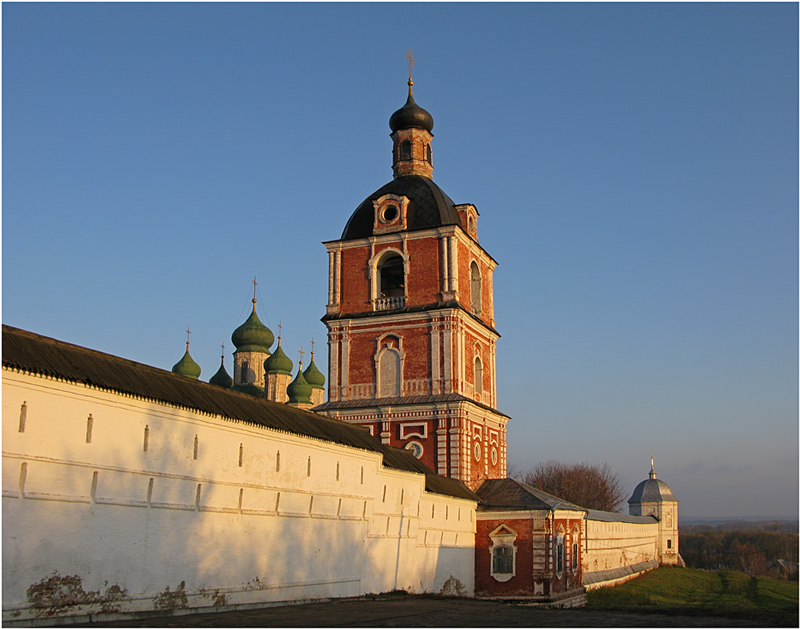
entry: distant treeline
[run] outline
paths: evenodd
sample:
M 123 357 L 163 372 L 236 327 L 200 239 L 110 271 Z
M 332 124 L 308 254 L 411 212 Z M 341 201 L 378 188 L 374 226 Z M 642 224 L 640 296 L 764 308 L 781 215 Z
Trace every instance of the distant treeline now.
M 753 576 L 767 576 L 796 580 L 798 576 L 798 534 L 769 530 L 707 530 L 699 532 L 689 532 L 685 529 L 696 527 L 680 527 L 680 553 L 688 567 L 717 570 L 724 569 L 739 570 Z
M 739 530 L 761 530 L 792 533 L 798 533 L 798 520 L 765 520 L 763 521 L 736 521 L 714 524 L 709 524 L 701 523 L 689 525 L 681 525 L 679 529 L 681 533 L 694 533 L 712 531 Z

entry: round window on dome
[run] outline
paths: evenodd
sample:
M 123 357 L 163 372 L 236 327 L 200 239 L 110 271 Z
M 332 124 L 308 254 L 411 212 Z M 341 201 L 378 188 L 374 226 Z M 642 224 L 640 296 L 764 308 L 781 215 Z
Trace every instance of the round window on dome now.
M 383 210 L 381 214 L 381 218 L 383 222 L 387 223 L 391 223 L 397 219 L 399 215 L 399 211 L 396 205 L 387 205 Z

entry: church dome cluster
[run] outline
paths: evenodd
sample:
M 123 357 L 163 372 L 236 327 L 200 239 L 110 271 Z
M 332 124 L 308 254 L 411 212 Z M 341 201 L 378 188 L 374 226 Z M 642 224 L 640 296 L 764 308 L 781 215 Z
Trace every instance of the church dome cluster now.
M 282 347 L 282 337 L 278 335 L 278 344 L 273 353 L 271 348 L 275 340 L 273 332 L 261 321 L 256 312 L 256 299 L 254 290 L 253 309 L 247 320 L 233 331 L 231 339 L 236 349 L 234 353 L 234 372 L 233 377 L 226 371 L 223 354 L 218 371 L 207 381 L 213 385 L 277 402 L 284 402 L 304 409 L 321 404 L 324 400 L 325 378 L 314 363 L 314 351 L 304 372 L 301 359 L 294 381 L 292 375 L 295 366 Z M 185 354 L 171 370 L 178 375 L 198 380 L 202 369 L 190 356 L 188 339 Z

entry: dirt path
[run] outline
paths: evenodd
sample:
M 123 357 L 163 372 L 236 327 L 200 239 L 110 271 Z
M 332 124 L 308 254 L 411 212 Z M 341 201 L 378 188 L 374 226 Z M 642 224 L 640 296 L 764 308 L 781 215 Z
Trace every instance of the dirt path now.
M 416 597 L 382 598 L 373 600 L 351 599 L 312 604 L 229 611 L 207 614 L 195 614 L 167 617 L 151 617 L 136 620 L 77 625 L 72 626 L 136 627 L 758 627 L 777 626 L 770 621 L 709 616 L 625 613 L 576 609 L 544 609 L 486 601 Z

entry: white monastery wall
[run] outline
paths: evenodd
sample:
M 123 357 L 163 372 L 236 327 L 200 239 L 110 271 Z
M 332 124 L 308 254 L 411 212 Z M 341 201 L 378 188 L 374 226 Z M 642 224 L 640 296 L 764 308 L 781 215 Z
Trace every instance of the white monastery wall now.
M 588 590 L 620 583 L 654 566 L 653 562 L 659 559 L 658 549 L 659 529 L 658 523 L 655 519 L 650 523 L 638 523 L 619 521 L 603 521 L 586 518 L 585 552 L 583 558 L 584 581 Z M 601 579 L 595 582 L 591 574 L 595 572 L 594 579 Z
M 424 475 L 383 468 L 380 454 L 77 385 L 3 369 L 3 622 L 44 616 L 244 604 L 349 596 L 400 589 L 415 592 L 473 593 L 474 571 L 475 502 L 426 492 Z

